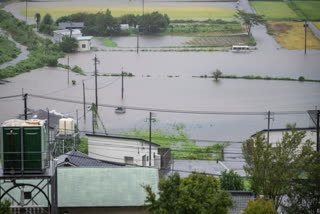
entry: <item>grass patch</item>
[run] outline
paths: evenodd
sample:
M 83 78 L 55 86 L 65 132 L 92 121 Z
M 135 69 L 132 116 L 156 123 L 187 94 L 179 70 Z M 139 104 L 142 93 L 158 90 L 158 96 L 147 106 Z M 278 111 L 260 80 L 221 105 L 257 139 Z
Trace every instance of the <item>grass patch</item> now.
M 170 18 L 175 19 L 183 19 L 187 18 L 191 19 L 195 18 L 206 19 L 234 19 L 233 17 L 237 9 L 232 8 L 218 7 L 145 7 L 144 9 L 145 13 L 150 13 L 156 11 L 162 13 L 166 13 Z M 119 17 L 123 15 L 128 14 L 142 15 L 141 7 L 32 7 L 28 7 L 28 16 L 33 17 L 36 13 L 40 13 L 42 18 L 47 13 L 51 14 L 54 19 L 60 18 L 58 17 L 69 15 L 80 12 L 94 13 L 101 12 L 105 12 L 109 8 L 109 9 L 114 17 Z M 25 6 L 18 9 L 22 15 L 25 16 Z
M 292 4 L 295 4 L 297 8 L 301 11 L 308 21 L 309 20 L 320 20 L 320 1 L 293 1 Z
M 117 47 L 117 44 L 115 42 L 114 43 L 110 37 L 106 37 L 104 40 L 104 45 L 108 47 Z
M 15 58 L 21 53 L 20 49 L 17 48 L 15 43 L 12 41 L 11 41 L 5 37 L 0 35 L 0 65 L 1 65 L 6 62 L 10 61 Z
M 259 15 L 264 15 L 267 20 L 298 20 L 296 21 L 302 20 L 302 17 L 298 16 L 285 2 L 281 2 L 261 1 L 250 1 L 250 2 L 256 11 Z
M 215 144 L 211 146 L 203 147 L 197 146 L 194 141 L 189 141 L 188 136 L 185 132 L 185 128 L 183 124 L 179 124 L 174 126 L 172 130 L 152 129 L 152 142 L 159 144 L 162 147 L 170 147 L 172 151 L 173 157 L 174 159 L 189 160 L 213 160 L 222 158 L 222 149 L 229 144 L 225 144 L 227 143 L 221 144 Z M 122 133 L 123 136 L 127 136 L 145 139 L 145 140 L 149 140 L 149 129 L 133 129 L 126 132 Z
M 204 24 L 189 24 L 187 25 L 172 25 L 168 28 L 167 29 L 166 33 L 174 34 L 181 33 L 203 33 L 222 32 L 226 32 L 239 33 L 244 31 L 243 27 L 239 24 L 216 24 L 212 25 Z
M 297 79 L 288 77 L 271 77 L 267 76 L 265 77 L 261 76 L 249 75 L 244 76 L 228 75 L 223 75 L 218 78 L 231 79 L 240 79 L 257 80 L 274 80 L 287 81 L 291 81 L 308 82 L 320 82 L 320 80 L 316 80 L 306 79 L 302 76 L 301 76 L 298 78 Z M 203 78 L 214 78 L 214 76 L 204 75 L 200 76 L 194 76 L 192 77 Z
M 320 22 L 312 22 L 315 27 L 320 30 Z
M 276 40 L 281 46 L 282 48 L 291 49 L 289 50 L 296 49 L 304 49 L 305 41 L 305 30 L 303 26 L 303 22 L 268 22 L 267 24 L 268 32 L 274 36 Z M 307 29 L 307 49 L 320 49 L 320 42 L 314 35 L 308 27 Z

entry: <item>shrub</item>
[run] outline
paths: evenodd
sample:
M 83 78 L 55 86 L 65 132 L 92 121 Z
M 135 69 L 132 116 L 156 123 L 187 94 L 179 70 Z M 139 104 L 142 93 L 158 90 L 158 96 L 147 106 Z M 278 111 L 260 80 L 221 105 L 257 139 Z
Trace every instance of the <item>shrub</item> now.
M 220 178 L 221 189 L 228 190 L 244 190 L 244 184 L 242 179 L 240 175 L 239 175 L 235 172 L 232 170 L 229 171 L 229 173 L 226 169 L 223 173 L 222 171 L 222 175 Z
M 302 76 L 301 76 L 297 79 L 300 81 L 305 81 L 305 78 Z
M 267 200 L 267 201 L 262 198 L 259 198 L 254 201 L 250 199 L 247 205 L 242 214 L 277 214 L 277 212 L 274 208 L 274 205 L 272 200 Z
M 48 57 L 48 66 L 55 67 L 58 65 L 58 59 L 56 57 L 52 56 Z

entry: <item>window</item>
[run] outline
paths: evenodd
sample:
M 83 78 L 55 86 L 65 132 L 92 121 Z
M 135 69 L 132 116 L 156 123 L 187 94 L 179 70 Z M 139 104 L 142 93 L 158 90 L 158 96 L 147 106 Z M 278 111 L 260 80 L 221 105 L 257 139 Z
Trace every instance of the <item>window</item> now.
M 82 44 L 82 48 L 86 48 L 86 44 Z
M 124 159 L 125 157 L 125 163 L 127 164 L 131 164 L 132 166 L 134 158 L 132 157 L 125 156 Z

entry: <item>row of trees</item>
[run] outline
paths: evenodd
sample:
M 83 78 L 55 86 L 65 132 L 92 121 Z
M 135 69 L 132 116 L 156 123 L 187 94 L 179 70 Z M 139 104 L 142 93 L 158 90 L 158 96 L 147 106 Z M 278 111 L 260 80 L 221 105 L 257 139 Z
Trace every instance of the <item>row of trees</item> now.
M 67 16 L 60 17 L 56 22 L 57 24 L 60 22 L 84 22 L 84 27 L 82 31 L 85 35 L 102 36 L 113 36 L 120 35 L 123 33 L 120 28 L 120 24 L 129 24 L 132 28 L 136 28 L 136 26 L 139 26 L 139 31 L 147 34 L 156 33 L 166 30 L 170 22 L 169 17 L 165 14 L 161 14 L 157 12 L 148 13 L 141 16 L 132 14 L 125 15 L 118 18 L 112 16 L 111 12 L 108 8 L 105 13 L 99 12 L 95 14 L 82 13 L 78 13 Z

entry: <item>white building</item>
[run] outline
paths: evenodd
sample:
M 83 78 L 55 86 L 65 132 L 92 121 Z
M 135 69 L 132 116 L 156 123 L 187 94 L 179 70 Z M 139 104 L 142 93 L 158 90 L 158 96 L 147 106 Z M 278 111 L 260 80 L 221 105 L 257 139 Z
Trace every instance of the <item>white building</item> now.
M 274 144 L 274 145 L 279 142 L 281 142 L 282 139 L 285 132 L 291 132 L 291 129 L 289 128 L 284 128 L 282 129 L 270 129 L 269 132 L 269 143 Z M 316 145 L 317 137 L 316 139 L 317 133 L 315 128 L 296 128 L 297 131 L 306 131 L 306 135 L 302 140 L 302 144 L 304 144 L 309 139 L 316 144 L 313 145 L 313 147 L 316 151 Z M 266 139 L 267 139 L 268 131 L 266 128 L 265 130 L 259 131 L 265 138 Z M 250 137 L 255 137 L 256 134 L 255 134 Z
M 124 163 L 128 165 L 149 166 L 149 150 L 150 142 L 142 139 L 131 138 L 110 136 L 97 135 L 87 134 L 88 140 L 88 153 L 89 157 L 101 160 L 104 160 L 113 162 Z M 151 166 L 158 168 L 160 168 L 161 162 L 161 158 L 158 152 L 159 145 L 151 142 Z
M 80 37 L 76 37 L 76 38 L 78 42 L 78 51 L 90 51 L 91 47 L 91 42 L 92 36 L 88 36 L 82 37 L 82 36 Z
M 54 40 L 58 42 L 61 42 L 63 37 L 66 36 L 70 36 L 70 34 L 72 34 L 71 36 L 77 38 L 77 37 L 81 37 L 82 35 L 81 30 L 77 29 L 69 30 L 70 29 L 65 29 L 63 30 L 59 30 L 53 31 L 54 35 Z

